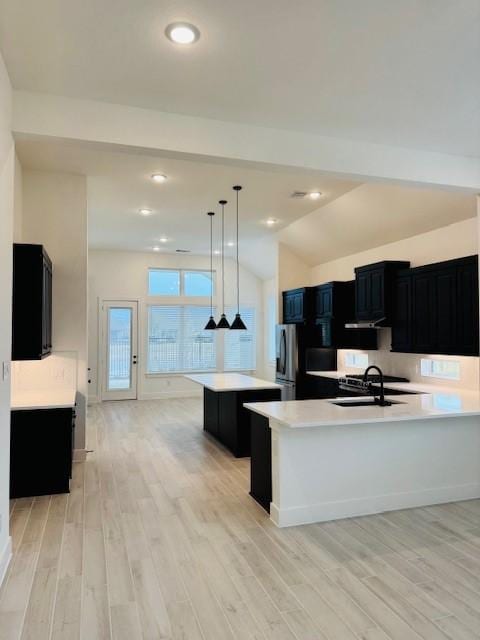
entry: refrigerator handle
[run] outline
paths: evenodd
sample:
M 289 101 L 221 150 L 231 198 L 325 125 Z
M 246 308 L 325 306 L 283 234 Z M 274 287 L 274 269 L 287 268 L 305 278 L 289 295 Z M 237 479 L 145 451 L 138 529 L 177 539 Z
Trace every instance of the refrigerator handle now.
M 286 345 L 286 332 L 284 329 L 282 332 L 283 353 L 283 361 L 282 372 L 285 376 L 286 372 L 286 354 L 287 350 Z

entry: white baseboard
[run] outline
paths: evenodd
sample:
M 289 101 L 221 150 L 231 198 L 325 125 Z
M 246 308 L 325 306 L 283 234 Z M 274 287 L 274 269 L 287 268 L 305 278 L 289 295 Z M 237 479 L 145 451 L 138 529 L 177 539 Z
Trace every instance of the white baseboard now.
M 452 502 L 480 498 L 480 483 L 463 485 L 444 487 L 413 492 L 383 495 L 351 500 L 322 503 L 280 509 L 272 502 L 270 506 L 270 519 L 279 527 L 285 527 L 369 515 L 398 510 Z
M 82 462 L 86 460 L 87 454 L 87 450 L 85 449 L 74 449 L 73 454 L 73 462 Z
M 202 391 L 197 391 L 199 392 L 188 390 L 171 390 L 173 391 L 155 392 L 150 392 L 139 394 L 138 400 L 143 400 L 168 399 L 181 398 L 202 398 Z
M 100 400 L 99 400 L 98 396 L 94 395 L 96 396 L 88 396 L 87 402 L 87 406 L 90 405 L 99 403 Z
M 12 540 L 10 536 L 9 536 L 4 547 L 3 551 L 0 552 L 0 586 L 1 586 L 7 572 L 8 567 L 12 557 Z

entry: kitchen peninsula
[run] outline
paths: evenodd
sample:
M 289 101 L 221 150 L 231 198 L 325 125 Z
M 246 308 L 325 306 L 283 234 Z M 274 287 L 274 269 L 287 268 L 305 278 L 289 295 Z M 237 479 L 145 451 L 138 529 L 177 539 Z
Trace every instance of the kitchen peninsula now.
M 250 456 L 250 413 L 242 406 L 248 402 L 263 402 L 281 399 L 281 385 L 242 374 L 232 373 L 208 373 L 187 375 L 184 377 L 204 387 L 204 430 L 217 439 L 237 457 Z
M 460 391 L 386 397 L 393 404 L 385 407 L 374 405 L 370 397 L 361 398 L 280 402 L 249 403 L 245 406 L 255 414 L 252 420 L 252 494 L 265 508 L 270 507 L 270 517 L 275 524 L 281 527 L 377 513 L 392 510 L 480 497 L 480 398 L 478 393 Z M 265 470 L 271 463 L 271 473 L 268 478 Z

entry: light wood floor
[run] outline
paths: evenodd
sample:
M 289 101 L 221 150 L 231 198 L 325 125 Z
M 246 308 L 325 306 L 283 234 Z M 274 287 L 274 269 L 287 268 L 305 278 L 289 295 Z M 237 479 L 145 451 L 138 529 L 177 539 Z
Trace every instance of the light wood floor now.
M 248 495 L 249 461 L 234 459 L 201 432 L 201 403 L 196 399 L 164 401 L 106 403 L 89 409 L 89 446 L 95 450 L 86 463 L 75 464 L 72 492 L 68 495 L 17 500 L 11 504 L 11 523 L 15 553 L 0 594 L 0 640 L 142 639 L 208 640 L 401 640 L 436 639 L 468 640 L 480 637 L 480 500 L 279 530 Z

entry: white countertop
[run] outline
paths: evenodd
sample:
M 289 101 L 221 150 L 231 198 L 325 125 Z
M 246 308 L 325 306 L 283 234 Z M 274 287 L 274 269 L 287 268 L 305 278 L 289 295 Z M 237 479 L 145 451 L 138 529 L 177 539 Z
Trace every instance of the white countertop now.
M 373 406 L 357 407 L 343 407 L 333 404 L 332 400 L 277 401 L 275 402 L 247 403 L 243 406 L 291 428 L 319 427 L 337 425 L 420 420 L 438 418 L 476 416 L 480 416 L 480 395 L 476 393 L 456 393 L 451 391 L 447 393 L 439 393 L 397 396 L 385 396 L 396 404 L 386 407 Z M 363 400 L 357 396 L 350 399 L 356 401 Z M 338 400 L 346 401 L 348 398 L 339 398 Z M 364 400 L 372 399 L 365 396 Z
M 281 389 L 281 385 L 276 383 L 241 374 L 233 373 L 208 373 L 204 374 L 197 374 L 185 375 L 184 377 L 209 389 L 216 392 L 235 391 L 242 391 L 268 389 Z
M 11 410 L 17 410 L 51 409 L 56 408 L 73 408 L 75 405 L 76 393 L 75 389 L 52 389 L 54 390 L 31 391 L 12 391 L 11 400 Z

